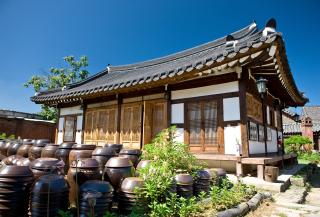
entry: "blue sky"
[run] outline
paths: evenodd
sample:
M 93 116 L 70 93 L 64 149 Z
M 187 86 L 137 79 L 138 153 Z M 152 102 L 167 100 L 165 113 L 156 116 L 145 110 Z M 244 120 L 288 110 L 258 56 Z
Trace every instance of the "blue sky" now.
M 260 28 L 264 26 L 268 19 L 272 17 L 276 18 L 278 25 L 277 29 L 282 32 L 286 44 L 287 54 L 295 80 L 300 90 L 305 92 L 310 99 L 309 105 L 320 105 L 320 99 L 319 43 L 320 27 L 320 1 L 300 1 L 296 0 L 286 1 L 275 0 L 263 1 L 201 1 L 180 1 L 166 0 L 156 1 L 146 0 L 142 1 L 104 0 L 57 0 L 53 1 L 35 0 L 0 0 L 0 84 L 1 88 L 0 97 L 0 108 L 29 112 L 39 112 L 39 106 L 31 102 L 29 98 L 34 94 L 32 89 L 25 89 L 22 84 L 34 74 L 44 74 L 51 66 L 64 67 L 62 57 L 72 54 L 76 56 L 87 55 L 89 59 L 89 70 L 92 74 L 101 71 L 109 64 L 116 65 L 130 63 L 149 59 L 172 53 L 204 43 L 225 35 L 245 26 L 255 20 Z

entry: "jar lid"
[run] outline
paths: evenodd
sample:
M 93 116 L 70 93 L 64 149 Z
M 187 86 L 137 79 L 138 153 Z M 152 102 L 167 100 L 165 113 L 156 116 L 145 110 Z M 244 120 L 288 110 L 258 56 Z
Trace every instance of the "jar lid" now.
M 126 148 L 128 149 L 121 149 L 121 150 L 119 154 L 122 155 L 122 154 L 129 155 L 141 155 L 142 153 L 140 149 L 132 149 Z
M 96 147 L 96 145 L 92 144 L 74 144 L 72 147 L 72 149 L 77 150 L 94 150 Z
M 57 166 L 60 161 L 61 160 L 59 160 L 55 158 L 37 158 L 37 159 L 31 162 L 30 167 L 30 168 L 35 169 L 49 169 L 55 166 Z
M 122 157 L 113 157 L 109 159 L 106 164 L 105 167 L 113 168 L 126 167 L 131 167 L 133 166 L 132 162 L 128 158 Z
M 116 153 L 114 149 L 109 147 L 98 147 L 92 152 L 92 156 L 116 156 Z
M 189 185 L 193 184 L 193 179 L 191 175 L 187 174 L 179 174 L 175 176 L 175 181 L 176 179 L 177 184 L 184 185 Z
M 88 158 L 80 158 L 77 160 L 72 161 L 71 166 L 73 168 L 77 168 L 75 167 L 82 168 L 98 168 L 99 166 L 99 164 L 97 160 L 96 159 Z
M 90 180 L 88 181 L 87 181 L 81 185 L 80 190 L 82 192 L 99 192 L 104 194 L 105 193 L 113 192 L 113 190 L 114 190 L 112 186 L 109 182 L 105 181 L 97 180 Z
M 142 179 L 137 177 L 126 177 L 121 184 L 120 190 L 121 192 L 130 193 L 134 193 L 135 189 L 138 188 L 142 188 L 144 183 Z

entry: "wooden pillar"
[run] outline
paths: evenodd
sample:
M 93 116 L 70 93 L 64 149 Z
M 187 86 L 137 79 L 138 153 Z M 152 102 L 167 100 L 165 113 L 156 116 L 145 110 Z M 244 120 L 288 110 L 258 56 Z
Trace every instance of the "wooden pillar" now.
M 265 167 L 264 169 L 264 164 L 260 164 L 258 165 L 257 166 L 257 178 L 263 180 L 264 180 L 264 171 Z
M 120 142 L 120 133 L 121 127 L 120 129 L 121 119 L 121 109 L 122 99 L 120 95 L 117 95 L 117 124 L 116 128 L 117 126 L 116 137 L 116 143 L 119 144 Z
M 84 138 L 85 128 L 86 114 L 87 104 L 82 103 L 83 110 L 82 119 L 82 126 L 81 139 L 81 143 L 84 143 Z
M 250 154 L 249 149 L 248 135 L 247 128 L 247 115 L 246 88 L 247 83 L 245 82 L 245 78 L 241 79 L 243 80 L 239 80 L 239 91 L 240 111 L 240 120 L 241 138 L 241 142 L 242 148 L 241 153 L 242 151 L 242 157 L 249 157 Z
M 236 176 L 238 176 L 242 177 L 244 175 L 243 172 L 243 164 L 241 162 L 241 157 L 239 157 L 237 158 L 236 167 Z

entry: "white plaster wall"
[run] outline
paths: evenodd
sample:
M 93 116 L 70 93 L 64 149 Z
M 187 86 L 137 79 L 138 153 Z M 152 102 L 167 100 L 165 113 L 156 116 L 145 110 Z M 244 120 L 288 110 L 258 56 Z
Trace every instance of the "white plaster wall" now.
M 183 124 L 184 122 L 184 103 L 181 103 L 177 104 L 172 104 L 171 107 L 171 123 L 174 124 Z
M 239 97 L 234 97 L 232 98 L 224 98 L 223 101 L 223 111 L 224 121 L 227 121 L 240 120 L 240 110 Z
M 79 106 L 75 106 L 71 107 L 63 108 L 60 109 L 60 116 L 67 115 L 78 114 L 82 114 L 83 112 L 84 111 L 80 108 L 80 104 Z
M 241 153 L 241 131 L 240 126 L 226 126 L 228 127 L 224 127 L 224 136 L 225 154 L 229 154 L 236 155 Z
M 64 122 L 64 118 L 62 117 L 59 118 L 58 131 L 57 140 L 57 144 L 61 144 L 63 141 L 63 132 Z
M 203 96 L 211 95 L 215 94 L 219 94 L 231 92 L 235 92 L 239 91 L 239 86 L 238 81 L 233 81 L 235 82 L 231 82 L 220 84 L 207 86 L 194 88 L 187 89 L 174 91 L 171 92 L 171 96 L 172 100 L 188 98 Z
M 264 142 L 254 141 L 250 141 L 249 139 L 249 150 L 250 154 L 258 154 L 265 153 L 265 144 Z
M 274 111 L 275 125 L 275 127 L 278 127 L 278 120 L 277 111 Z
M 277 134 L 276 130 L 271 129 L 271 141 L 267 141 L 267 152 L 277 152 Z
M 184 128 L 177 128 L 176 134 L 177 133 L 175 138 L 173 139 L 178 142 L 182 142 L 183 144 L 184 140 Z
M 77 118 L 76 134 L 75 142 L 79 144 L 82 144 L 82 133 L 83 133 L 82 129 L 83 117 L 82 115 L 78 115 Z

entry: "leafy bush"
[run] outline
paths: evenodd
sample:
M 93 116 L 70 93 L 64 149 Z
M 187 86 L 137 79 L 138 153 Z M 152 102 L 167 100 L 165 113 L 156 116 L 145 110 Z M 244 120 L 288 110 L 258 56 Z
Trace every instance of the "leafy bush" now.
M 7 136 L 6 133 L 0 133 L 0 139 L 15 139 L 15 135 L 11 134 L 10 136 Z
M 312 141 L 307 137 L 298 135 L 294 135 L 284 140 L 285 149 L 286 153 L 295 153 L 298 155 L 299 155 L 304 152 L 307 152 L 306 148 L 305 150 L 305 145 L 310 144 L 312 144 Z
M 146 167 L 139 170 L 139 175 L 144 181 L 144 188 L 139 190 L 138 194 L 149 202 L 148 216 L 155 217 L 164 217 L 179 216 L 183 217 L 187 216 L 191 216 L 200 209 L 196 198 L 192 198 L 188 200 L 179 197 L 174 193 L 170 193 L 170 187 L 172 187 L 176 173 L 179 170 L 185 171 L 194 174 L 197 170 L 202 168 L 202 166 L 194 156 L 188 152 L 188 146 L 175 140 L 176 136 L 176 127 L 172 127 L 161 131 L 151 143 L 144 146 L 142 157 L 143 160 L 151 160 L 151 163 Z
M 226 179 L 223 179 L 221 187 L 217 186 L 212 186 L 211 189 L 210 193 L 212 205 L 214 209 L 218 211 L 228 209 L 233 207 L 251 198 L 256 191 L 255 191 L 254 187 L 249 187 L 244 184 L 240 181 L 234 185 L 231 183 Z
M 299 153 L 301 154 L 297 157 L 300 159 L 301 159 L 312 162 L 313 163 L 319 164 L 320 162 L 320 156 L 319 152 L 307 152 L 303 153 Z
M 187 145 L 176 140 L 177 134 L 176 127 L 174 126 L 167 129 L 165 129 L 155 137 L 151 144 L 145 145 L 143 149 L 142 159 L 146 160 L 150 160 L 156 162 L 165 163 L 169 170 L 174 172 L 178 170 L 186 171 L 191 174 L 200 169 L 204 166 L 197 160 L 195 156 L 189 153 L 188 149 L 188 145 Z

